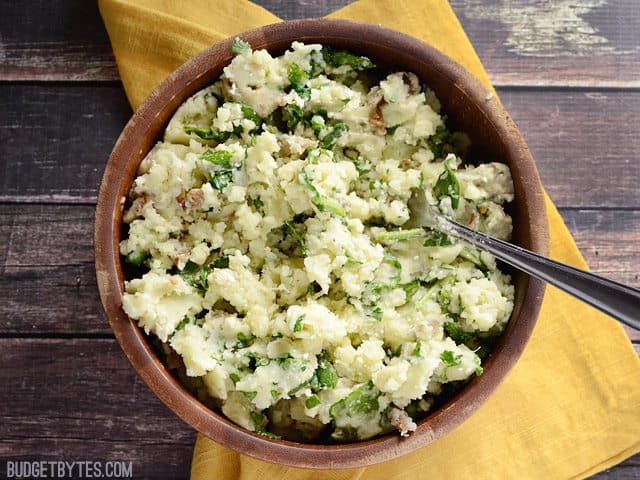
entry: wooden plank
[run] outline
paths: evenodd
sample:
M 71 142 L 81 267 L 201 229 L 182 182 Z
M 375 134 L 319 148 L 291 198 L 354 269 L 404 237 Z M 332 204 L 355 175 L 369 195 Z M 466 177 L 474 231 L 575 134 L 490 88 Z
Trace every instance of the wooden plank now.
M 116 86 L 64 85 L 30 85 L 0 84 L 0 108 L 4 113 L 0 123 L 0 201 L 19 202 L 95 203 L 102 172 L 111 149 L 131 112 L 121 88 Z M 537 161 L 546 188 L 559 207 L 583 207 L 640 208 L 640 188 L 636 185 L 640 174 L 640 162 L 635 161 L 640 145 L 636 127 L 640 122 L 640 91 L 628 92 L 617 91 L 517 90 L 508 89 L 500 92 L 506 106 L 520 127 Z
M 108 37 L 98 10 L 97 2 L 89 2 L 81 0 L 72 0 L 53 2 L 42 0 L 28 0 L 17 2 L 6 0 L 1 2 L 0 31 L 0 80 L 80 80 L 84 81 L 101 80 L 117 81 L 119 78 Z
M 93 207 L 88 205 L 0 204 L 0 243 L 6 247 L 0 250 L 1 271 L 0 282 L 0 335 L 97 334 L 110 334 L 110 329 L 104 317 L 98 296 L 92 260 L 92 239 Z M 640 261 L 640 210 L 623 211 L 562 210 L 562 214 L 593 271 L 630 285 L 640 287 L 637 265 Z M 640 332 L 633 332 L 633 339 L 640 341 Z
M 640 52 L 637 33 L 640 29 L 640 13 L 634 0 L 561 0 L 551 3 L 545 0 L 516 0 L 508 2 L 488 2 L 481 0 L 452 0 L 452 5 L 490 74 L 492 81 L 498 86 L 526 85 L 530 86 L 553 85 L 561 86 L 640 87 Z M 0 50 L 0 80 L 118 80 L 118 75 L 107 36 L 95 2 L 72 0 L 54 3 L 41 0 L 30 0 L 21 2 L 2 2 Z M 304 0 L 258 0 L 259 4 L 285 19 L 322 16 L 351 2 L 347 0 L 326 0 L 315 2 Z
M 533 86 L 634 87 L 640 86 L 640 53 L 638 32 L 640 28 L 640 11 L 636 0 L 531 0 L 497 1 L 475 0 L 452 0 L 451 4 L 486 68 L 493 83 L 498 86 L 519 85 Z
M 18 2 L 6 0 L 1 2 L 0 31 L 0 80 L 119 80 L 118 71 L 111 50 L 111 45 L 98 10 L 98 2 L 88 2 L 81 0 L 54 2 L 29 0 Z
M 93 206 L 37 205 L 19 205 L 5 204 L 0 206 L 0 262 L 0 299 L 0 334 L 82 334 L 111 333 L 103 313 L 98 295 L 93 262 Z
M 576 91 L 561 89 L 530 90 L 508 89 L 499 92 L 505 106 L 518 125 L 536 160 L 544 186 L 558 207 L 607 208 L 640 208 L 640 191 L 637 181 L 640 176 L 640 164 L 637 160 L 637 153 L 640 149 L 640 138 L 634 130 L 640 119 L 640 92 L 620 91 Z
M 38 201 L 67 202 L 71 200 L 95 202 L 100 179 L 109 154 L 121 130 L 130 116 L 131 111 L 122 88 L 117 85 L 109 86 L 42 84 L 36 85 L 6 84 L 0 86 L 0 108 L 3 112 L 0 122 L 0 201 L 29 201 L 37 197 Z
M 0 362 L 11 367 L 0 369 L 0 382 L 3 386 L 0 394 L 2 434 L 0 445 L 0 459 L 54 460 L 131 461 L 134 478 L 153 478 L 162 479 L 187 478 L 195 435 L 194 431 L 164 406 L 137 376 L 114 339 L 0 339 Z
M 194 431 L 181 421 L 154 396 L 138 377 L 113 339 L 0 339 L 0 362 L 13 367 L 0 369 L 2 413 L 0 417 L 3 433 L 0 443 L 0 458 L 16 460 L 66 460 L 119 461 L 132 462 L 133 477 L 161 479 L 187 478 L 195 435 Z M 596 478 L 634 479 L 640 467 L 640 456 L 636 456 Z M 21 375 L 14 375 L 17 368 Z
M 612 468 L 604 471 L 591 477 L 591 480 L 637 480 L 640 476 L 640 454 L 633 456 Z

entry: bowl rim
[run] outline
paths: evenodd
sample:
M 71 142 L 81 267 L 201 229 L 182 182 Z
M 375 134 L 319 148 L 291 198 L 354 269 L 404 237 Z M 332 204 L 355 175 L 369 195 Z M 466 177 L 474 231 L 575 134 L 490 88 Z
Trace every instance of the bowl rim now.
M 346 20 L 304 19 L 272 24 L 235 35 L 211 46 L 182 65 L 161 83 L 137 110 L 125 126 L 110 155 L 101 182 L 95 215 L 94 230 L 94 251 L 96 275 L 102 305 L 118 342 L 136 371 L 163 403 L 193 428 L 220 444 L 260 460 L 296 467 L 330 469 L 363 467 L 393 459 L 426 446 L 458 426 L 484 403 L 504 379 L 522 353 L 529 339 L 541 307 L 545 286 L 543 282 L 532 278 L 528 280 L 517 322 L 499 355 L 492 356 L 492 364 L 481 377 L 475 378 L 449 402 L 422 420 L 416 431 L 406 438 L 391 434 L 365 441 L 332 445 L 307 444 L 270 439 L 243 429 L 199 402 L 172 376 L 154 352 L 141 329 L 121 309 L 123 288 L 118 244 L 124 199 L 121 193 L 122 171 L 128 164 L 148 126 L 158 115 L 169 99 L 173 99 L 192 82 L 207 72 L 203 65 L 213 65 L 222 57 L 228 56 L 233 39 L 238 35 L 257 49 L 278 40 L 319 42 L 321 37 L 329 36 L 331 41 L 338 39 L 353 41 L 355 35 L 364 50 L 374 44 L 400 48 L 417 58 L 428 59 L 441 74 L 456 81 L 456 86 L 465 92 L 479 107 L 504 140 L 506 151 L 524 167 L 528 188 L 524 192 L 528 209 L 531 234 L 531 250 L 541 254 L 548 254 L 548 229 L 543 190 L 533 158 L 518 129 L 499 101 L 486 101 L 491 91 L 462 66 L 433 47 L 405 34 L 376 25 Z

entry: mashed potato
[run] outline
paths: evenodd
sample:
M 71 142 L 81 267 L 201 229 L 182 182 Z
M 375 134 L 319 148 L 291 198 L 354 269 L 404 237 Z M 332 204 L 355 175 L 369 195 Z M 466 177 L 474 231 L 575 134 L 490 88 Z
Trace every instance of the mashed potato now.
M 514 198 L 510 170 L 502 163 L 464 164 L 461 159 L 461 136 L 447 131 L 435 95 L 410 72 L 395 72 L 376 79 L 371 60 L 317 45 L 294 44 L 279 58 L 237 40 L 233 49 L 237 55 L 217 82 L 192 96 L 177 111 L 161 140 L 141 163 L 124 217 L 129 229 L 119 248 L 133 268 L 122 302 L 126 313 L 181 356 L 186 370 L 227 417 L 243 427 L 261 434 L 310 441 L 349 441 L 365 439 L 397 428 L 403 436 L 416 429 L 415 419 L 427 413 L 446 383 L 464 381 L 482 373 L 481 360 L 492 337 L 500 335 L 513 309 L 513 286 L 491 256 L 435 230 L 403 228 L 410 216 L 407 202 L 414 191 L 424 189 L 429 201 L 454 219 L 503 239 L 511 237 L 511 220 L 502 207 Z

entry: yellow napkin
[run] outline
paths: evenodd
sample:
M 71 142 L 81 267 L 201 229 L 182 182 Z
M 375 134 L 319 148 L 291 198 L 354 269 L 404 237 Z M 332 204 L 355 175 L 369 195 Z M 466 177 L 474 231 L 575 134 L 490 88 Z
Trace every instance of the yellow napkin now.
M 640 362 L 622 328 L 614 321 L 553 288 L 548 288 L 539 320 L 531 340 L 519 362 L 493 396 L 469 419 L 452 432 L 428 447 L 393 461 L 367 468 L 336 471 L 314 471 L 281 467 L 237 454 L 199 435 L 192 462 L 191 479 L 336 479 L 505 478 L 583 478 L 613 465 L 640 451 Z M 124 86 L 132 106 L 136 108 L 161 80 L 186 60 L 217 41 L 245 30 L 280 20 L 264 9 L 244 0 L 192 0 L 188 2 L 165 0 L 100 0 L 100 8 L 109 34 Z M 487 75 L 450 6 L 445 0 L 361 0 L 328 16 L 379 24 L 402 31 L 429 43 L 458 61 L 489 86 Z M 586 264 L 555 207 L 547 197 L 552 258 L 583 268 Z

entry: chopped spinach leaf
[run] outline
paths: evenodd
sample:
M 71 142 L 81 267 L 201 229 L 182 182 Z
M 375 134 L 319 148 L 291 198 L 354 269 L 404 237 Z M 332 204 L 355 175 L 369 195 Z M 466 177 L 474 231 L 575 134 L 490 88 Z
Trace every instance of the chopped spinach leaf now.
M 215 268 L 228 268 L 229 266 L 229 256 L 225 255 L 220 257 L 213 261 L 211 265 Z
M 321 146 L 326 149 L 332 149 L 340 137 L 349 130 L 349 126 L 344 123 L 340 122 L 332 126 L 330 131 L 324 135 L 320 142 Z
M 450 168 L 449 163 L 445 161 L 445 170 L 438 178 L 433 188 L 433 195 L 439 200 L 443 197 L 448 196 L 451 201 L 451 205 L 453 209 L 457 209 L 460 201 L 460 185 L 457 177 L 453 169 Z
M 267 433 L 268 418 L 261 413 L 253 411 L 250 412 L 250 417 L 254 425 L 255 431 L 263 435 Z
M 244 347 L 246 347 L 252 344 L 255 339 L 255 336 L 250 334 L 251 335 L 248 335 L 243 332 L 238 332 L 237 334 L 237 338 L 243 346 Z
M 127 263 L 137 266 L 141 266 L 149 257 L 149 252 L 140 252 L 132 251 L 127 254 L 125 258 Z
M 188 261 L 184 268 L 179 273 L 179 274 L 187 284 L 195 288 L 206 291 L 208 287 L 208 283 L 207 278 L 210 270 L 205 266 L 201 266 L 194 263 L 195 262 Z
M 255 124 L 257 129 L 264 123 L 264 119 L 257 114 L 253 109 L 253 108 L 245 104 L 241 104 L 241 111 L 245 119 L 251 120 Z
M 293 328 L 293 332 L 295 332 L 296 333 L 301 331 L 302 329 L 302 322 L 304 321 L 305 317 L 304 313 L 303 315 L 300 315 L 295 321 Z
M 264 202 L 262 200 L 260 196 L 256 196 L 254 197 L 249 197 L 251 204 L 259 214 L 263 217 L 265 216 Z
M 231 159 L 234 155 L 230 152 L 225 150 L 218 150 L 216 151 L 208 150 L 200 155 L 200 159 L 210 162 L 214 164 L 222 167 L 226 169 L 232 169 Z
M 404 229 L 386 231 L 378 233 L 374 237 L 377 241 L 382 242 L 386 242 L 403 241 L 415 238 L 423 237 L 427 234 L 423 228 L 417 228 L 413 229 L 402 230 Z
M 319 357 L 318 362 L 318 366 L 315 373 L 320 388 L 336 388 L 338 380 L 338 375 L 336 370 L 332 363 L 329 360 L 326 354 L 323 352 Z
M 293 131 L 299 123 L 303 120 L 304 116 L 304 110 L 297 105 L 293 104 L 289 104 L 282 108 L 282 116 L 283 120 L 284 120 L 289 131 Z
M 451 367 L 460 365 L 462 358 L 462 354 L 454 354 L 451 350 L 446 350 L 441 353 L 440 358 L 447 366 Z
M 342 206 L 337 201 L 321 195 L 309 177 L 307 172 L 303 168 L 302 181 L 305 187 L 312 193 L 311 200 L 313 204 L 319 211 L 323 212 L 327 211 L 342 217 L 346 216 L 346 212 Z
M 233 182 L 233 170 L 222 170 L 216 171 L 210 179 L 209 182 L 213 188 L 221 192 L 222 192 L 227 188 L 229 184 Z
M 435 158 L 444 158 L 448 152 L 446 148 L 450 140 L 451 133 L 445 125 L 441 124 L 436 128 L 436 132 L 428 138 L 427 143 L 430 149 L 433 153 Z
M 222 143 L 229 139 L 231 132 L 226 132 L 215 130 L 211 128 L 201 128 L 192 126 L 188 126 L 184 126 L 185 133 L 190 134 L 192 133 L 204 140 L 217 142 L 218 143 Z
M 332 48 L 326 46 L 322 48 L 322 54 L 325 62 L 333 67 L 337 68 L 344 65 L 348 65 L 354 70 L 359 71 L 374 68 L 375 64 L 367 57 L 363 56 L 359 56 L 340 50 L 335 50 Z
M 292 222 L 287 221 L 283 224 L 289 232 L 297 242 L 299 245 L 303 256 L 305 257 L 309 255 L 308 249 L 307 249 L 305 241 L 304 236 L 300 233 Z
M 255 391 L 242 391 L 242 394 L 250 401 L 252 401 L 257 396 L 257 392 Z
M 468 341 L 473 338 L 473 334 L 462 329 L 462 327 L 457 324 L 453 322 L 445 322 L 444 329 L 447 335 L 458 344 L 462 344 Z
M 379 405 L 378 398 L 379 394 L 378 390 L 374 387 L 371 381 L 357 388 L 344 398 L 333 404 L 329 410 L 329 415 L 337 422 L 346 417 L 355 417 L 361 414 L 367 414 L 375 412 L 379 409 Z
M 308 398 L 305 402 L 305 406 L 307 409 L 311 409 L 321 404 L 319 397 L 316 395 L 312 395 L 312 396 Z
M 437 230 L 429 228 L 426 228 L 427 237 L 422 245 L 429 247 L 436 247 L 453 245 L 455 243 L 455 239 L 447 234 Z

